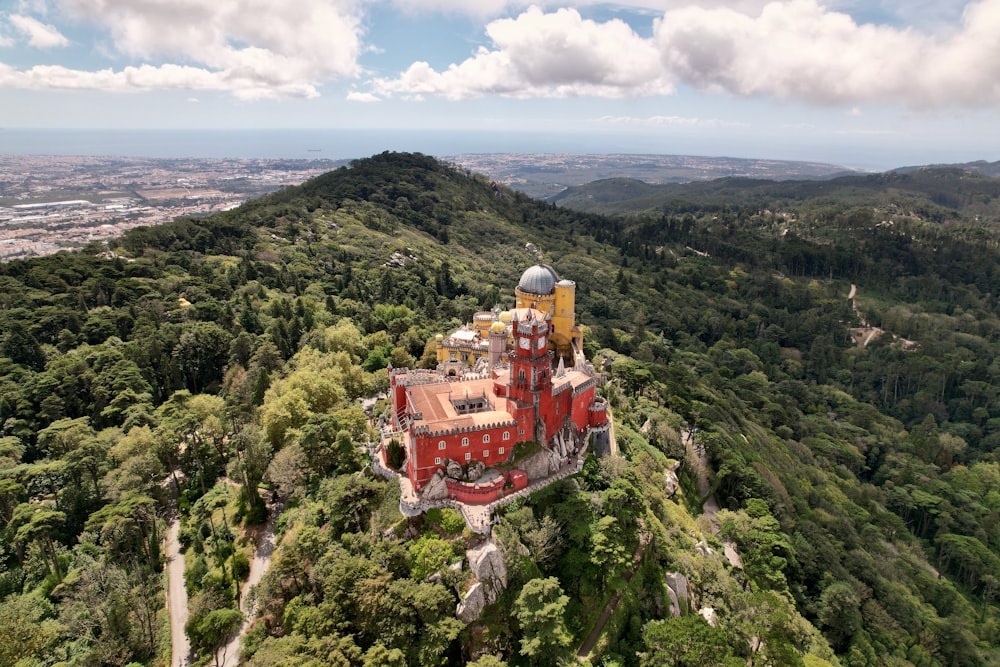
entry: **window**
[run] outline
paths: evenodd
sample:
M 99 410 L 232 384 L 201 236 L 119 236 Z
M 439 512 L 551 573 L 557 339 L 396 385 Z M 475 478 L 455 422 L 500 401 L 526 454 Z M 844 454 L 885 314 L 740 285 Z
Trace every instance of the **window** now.
M 466 453 L 465 456 L 465 461 L 468 462 L 471 460 L 471 453 Z
M 508 431 L 504 431 L 502 437 L 503 440 L 509 440 L 510 438 L 510 432 Z
M 505 455 L 505 449 L 504 447 L 500 447 L 498 450 L 498 454 L 501 456 Z
M 490 441 L 490 434 L 484 434 L 482 440 L 484 444 L 489 443 Z
M 439 450 L 443 450 L 446 449 L 446 443 L 443 439 L 442 441 L 439 441 L 438 446 Z
M 487 459 L 489 456 L 489 450 L 483 450 L 483 455 L 482 453 L 483 459 Z
M 469 438 L 467 437 L 463 437 L 462 442 L 462 446 L 468 446 L 469 444 Z
M 442 461 L 441 457 L 435 457 L 435 463 L 436 465 L 440 465 Z

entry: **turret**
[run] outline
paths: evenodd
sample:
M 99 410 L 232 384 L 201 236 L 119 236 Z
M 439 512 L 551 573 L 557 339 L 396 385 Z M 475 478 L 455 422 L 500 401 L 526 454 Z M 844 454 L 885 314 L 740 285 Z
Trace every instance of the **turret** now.
M 503 322 L 499 321 L 494 321 L 490 327 L 489 332 L 489 369 L 491 370 L 500 364 L 506 350 L 507 338 L 507 329 Z

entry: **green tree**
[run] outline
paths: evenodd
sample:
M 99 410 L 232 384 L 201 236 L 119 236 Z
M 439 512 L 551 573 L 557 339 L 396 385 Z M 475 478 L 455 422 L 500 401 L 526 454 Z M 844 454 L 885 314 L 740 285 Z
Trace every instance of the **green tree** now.
M 0 667 L 12 667 L 16 665 L 33 664 L 47 655 L 49 647 L 56 639 L 60 630 L 59 624 L 50 618 L 51 609 L 48 603 L 33 595 L 24 595 L 12 594 L 0 601 L 0 641 Z
M 740 667 L 746 663 L 734 655 L 729 644 L 729 639 L 725 632 L 708 624 L 701 616 L 695 614 L 646 623 L 642 633 L 643 651 L 639 654 L 641 667 Z
M 557 578 L 533 578 L 524 585 L 513 606 L 513 613 L 521 629 L 522 637 L 520 641 L 522 655 L 541 665 L 556 665 L 571 654 L 572 636 L 565 625 L 564 614 L 569 598 L 564 594 Z
M 853 587 L 847 582 L 840 581 L 829 585 L 825 588 L 820 597 L 818 612 L 819 620 L 834 648 L 839 651 L 845 650 L 850 641 L 861 626 L 862 618 L 860 611 L 861 601 Z
M 442 539 L 429 535 L 425 535 L 410 545 L 409 550 L 412 563 L 411 577 L 421 582 L 433 574 L 441 571 L 448 563 L 453 554 L 450 544 Z

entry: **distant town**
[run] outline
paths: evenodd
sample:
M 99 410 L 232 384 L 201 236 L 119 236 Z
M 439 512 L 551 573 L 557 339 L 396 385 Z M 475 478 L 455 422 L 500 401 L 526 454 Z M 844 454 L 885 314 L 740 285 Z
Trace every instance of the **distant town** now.
M 345 164 L 350 160 L 258 159 L 166 159 L 113 157 L 0 155 L 0 261 L 45 255 L 116 237 L 134 227 L 154 225 L 179 218 L 203 216 L 237 207 L 245 201 L 303 181 Z M 488 176 L 534 197 L 546 198 L 557 194 L 567 187 L 611 177 L 636 178 L 650 183 L 685 182 L 732 176 L 778 179 L 817 179 L 844 173 L 846 169 L 834 165 L 788 161 L 660 155 L 536 154 L 463 154 L 442 159 Z
M 0 155 L 0 261 L 51 254 L 63 249 L 79 248 L 90 242 L 116 237 L 131 228 L 154 225 L 179 218 L 201 216 L 234 208 L 249 199 L 301 182 L 346 163 L 332 160 L 244 159 L 149 159 L 139 158 Z

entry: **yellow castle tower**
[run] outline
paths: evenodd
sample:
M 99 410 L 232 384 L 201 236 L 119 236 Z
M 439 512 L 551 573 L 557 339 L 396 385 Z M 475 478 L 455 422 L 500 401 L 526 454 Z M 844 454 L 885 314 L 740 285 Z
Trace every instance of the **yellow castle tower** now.
M 573 365 L 575 358 L 574 352 L 578 350 L 582 351 L 583 341 L 583 332 L 575 323 L 575 282 L 570 280 L 560 280 L 552 266 L 539 263 L 524 271 L 515 290 L 517 308 L 534 308 L 549 315 L 551 332 L 550 339 L 558 356 L 562 357 L 568 364 Z

